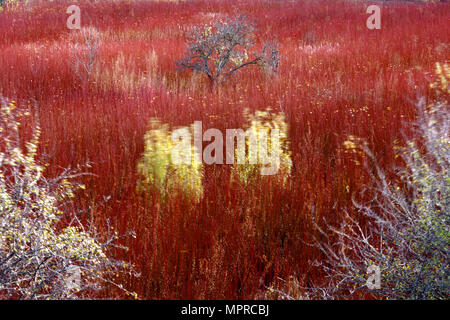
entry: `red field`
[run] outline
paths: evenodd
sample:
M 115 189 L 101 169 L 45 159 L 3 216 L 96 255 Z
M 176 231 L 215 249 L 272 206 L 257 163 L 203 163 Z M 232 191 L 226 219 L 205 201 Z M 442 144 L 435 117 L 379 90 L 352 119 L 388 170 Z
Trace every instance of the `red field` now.
M 86 190 L 77 194 L 76 205 L 80 210 L 101 203 L 84 214 L 85 221 L 94 220 L 98 229 L 103 231 L 107 220 L 121 233 L 133 230 L 137 237 L 122 240 L 129 250 L 110 252 L 114 256 L 133 264 L 140 276 L 120 275 L 119 282 L 143 299 L 250 299 L 261 296 L 269 285 L 280 286 L 293 275 L 304 286 L 319 285 L 326 281 L 320 268 L 314 267 L 313 261 L 322 259 L 320 251 L 308 245 L 317 234 L 312 224 L 325 218 L 328 224 L 340 223 L 344 209 L 352 211 L 351 196 L 368 183 L 368 177 L 353 156 L 342 152 L 342 144 L 350 134 L 366 139 L 382 167 L 388 169 L 394 166 L 394 141 L 400 139 L 405 122 L 415 118 L 414 103 L 417 96 L 428 96 L 435 62 L 448 62 L 450 5 L 443 3 L 382 2 L 382 30 L 369 30 L 366 25 L 368 3 L 353 1 L 209 1 L 203 0 L 182 2 L 106 1 L 94 2 L 80 1 L 82 27 L 93 26 L 99 31 L 101 41 L 92 82 L 82 82 L 72 70 L 74 43 L 82 43 L 78 31 L 66 28 L 68 4 L 63 1 L 45 2 L 0 13 L 0 94 L 22 103 L 32 98 L 38 102 L 42 132 L 40 153 L 48 157 L 48 175 L 55 175 L 64 167 L 92 162 L 92 176 L 85 178 Z M 139 177 L 136 168 L 144 148 L 143 138 L 152 116 L 172 125 L 189 125 L 199 119 L 205 128 L 242 128 L 244 108 L 263 110 L 269 106 L 284 113 L 288 124 L 293 164 L 292 178 L 287 186 L 281 187 L 269 179 L 262 179 L 249 187 L 230 180 L 228 165 L 206 166 L 203 182 L 204 198 L 196 204 L 174 197 L 165 202 L 151 201 L 135 190 Z M 258 42 L 277 37 L 281 47 L 280 71 L 273 79 L 254 68 L 243 69 L 221 87 L 210 90 L 206 78 L 178 69 L 176 62 L 184 56 L 187 32 L 193 26 L 235 14 L 235 10 L 256 20 Z M 112 289 L 103 295 L 126 296 Z M 106 195 L 112 197 L 105 204 L 101 202 Z

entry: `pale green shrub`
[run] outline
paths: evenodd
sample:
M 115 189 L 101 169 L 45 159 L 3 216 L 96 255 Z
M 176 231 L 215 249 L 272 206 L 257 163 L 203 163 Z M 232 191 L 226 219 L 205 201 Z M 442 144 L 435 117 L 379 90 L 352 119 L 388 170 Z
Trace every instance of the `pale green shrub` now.
M 278 148 L 278 156 L 276 160 L 276 165 L 278 169 L 274 177 L 283 184 L 286 184 L 291 175 L 292 166 L 291 153 L 289 149 L 288 126 L 285 120 L 283 113 L 273 113 L 268 109 L 264 111 L 257 111 L 251 114 L 248 110 L 244 110 L 244 115 L 246 120 L 245 129 L 247 134 L 251 134 L 256 138 L 253 142 L 251 138 L 246 139 L 246 144 L 245 163 L 239 164 L 237 159 L 238 151 L 237 147 L 234 153 L 236 157 L 235 162 L 232 168 L 232 179 L 236 179 L 246 185 L 252 183 L 261 173 L 261 169 L 268 164 L 262 164 L 259 160 L 261 141 L 263 134 L 267 139 L 266 144 L 262 143 L 262 147 L 267 147 L 269 155 L 272 148 Z M 273 141 L 272 131 L 277 129 L 278 135 L 278 142 Z M 258 158 L 255 164 L 251 157 Z M 254 155 L 251 154 L 253 149 Z M 254 143 L 255 146 L 250 145 Z
M 327 262 L 321 265 L 329 274 L 332 285 L 331 297 L 342 297 L 347 294 L 360 293 L 368 290 L 366 283 L 368 279 L 367 268 L 372 265 L 380 267 L 380 287 L 369 291 L 376 297 L 392 299 L 448 299 L 450 295 L 450 146 L 449 128 L 450 120 L 448 106 L 448 82 L 450 78 L 450 68 L 446 65 L 437 64 L 437 81 L 430 86 L 437 90 L 436 98 L 428 107 L 422 99 L 418 104 L 418 118 L 414 124 L 414 135 L 407 140 L 406 146 L 398 149 L 398 156 L 402 158 L 406 167 L 398 172 L 399 184 L 387 178 L 385 174 L 376 164 L 375 157 L 363 141 L 354 137 L 345 143 L 346 148 L 361 150 L 375 165 L 375 172 L 372 176 L 375 183 L 374 187 L 367 190 L 373 196 L 365 203 L 353 201 L 359 213 L 369 221 L 368 227 L 362 226 L 357 218 L 347 214 L 340 228 L 332 229 L 338 237 L 337 242 L 319 245 L 328 258 Z
M 195 155 L 196 151 L 191 141 L 181 151 L 181 156 L 190 156 L 190 163 L 176 163 L 172 156 L 174 149 L 179 142 L 172 142 L 172 132 L 167 124 L 162 124 L 158 119 L 152 119 L 150 123 L 150 128 L 145 135 L 144 140 L 145 145 L 143 154 L 138 166 L 138 171 L 141 175 L 141 179 L 138 184 L 138 189 L 148 191 L 150 187 L 158 191 L 164 202 L 168 197 L 182 194 L 188 199 L 195 201 L 199 201 L 203 195 L 203 188 L 202 184 L 203 172 L 203 168 L 202 164 Z M 177 129 L 185 130 L 187 134 L 191 134 L 193 128 L 185 127 Z

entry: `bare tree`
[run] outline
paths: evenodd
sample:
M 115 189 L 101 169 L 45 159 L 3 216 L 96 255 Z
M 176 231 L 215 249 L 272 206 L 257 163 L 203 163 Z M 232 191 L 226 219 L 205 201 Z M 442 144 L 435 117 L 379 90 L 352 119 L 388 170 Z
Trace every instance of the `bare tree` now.
M 77 76 L 81 82 L 89 81 L 95 65 L 98 56 L 98 52 L 100 41 L 100 35 L 98 31 L 93 27 L 90 27 L 81 29 L 81 33 L 83 40 L 83 45 L 75 44 L 75 53 L 73 65 L 74 71 Z
M 219 21 L 201 28 L 195 28 L 188 38 L 190 40 L 187 51 L 187 57 L 180 61 L 179 64 L 182 68 L 193 70 L 205 74 L 208 78 L 212 86 L 223 83 L 233 74 L 237 71 L 245 67 L 252 65 L 256 65 L 270 72 L 276 72 L 279 64 L 279 47 L 276 41 L 270 41 L 265 44 L 261 52 L 255 53 L 248 52 L 254 46 L 255 30 L 254 23 L 249 20 L 246 16 L 239 15 L 234 19 L 229 18 L 224 21 Z

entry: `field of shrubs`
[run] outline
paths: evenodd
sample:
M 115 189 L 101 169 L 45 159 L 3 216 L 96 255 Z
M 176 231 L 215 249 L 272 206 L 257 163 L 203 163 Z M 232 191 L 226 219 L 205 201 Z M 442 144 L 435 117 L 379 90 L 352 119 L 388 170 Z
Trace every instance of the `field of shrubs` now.
M 373 192 L 361 193 L 371 185 L 378 169 L 385 172 L 386 188 L 394 184 L 408 196 L 413 194 L 395 172 L 407 166 L 399 150 L 416 131 L 411 124 L 418 119 L 418 101 L 425 106 L 445 100 L 440 112 L 447 117 L 449 38 L 449 3 L 388 1 L 375 3 L 381 8 L 381 29 L 370 29 L 366 26 L 368 1 L 295 0 L 289 1 L 254 0 L 132 1 L 5 1 L 0 12 L 0 95 L 2 106 L 0 128 L 14 133 L 0 141 L 0 207 L 0 260 L 11 258 L 9 251 L 18 233 L 25 234 L 37 224 L 24 225 L 16 230 L 17 215 L 6 221 L 5 211 L 45 217 L 41 232 L 23 241 L 19 247 L 28 258 L 30 240 L 54 239 L 48 250 L 36 257 L 36 263 L 68 273 L 70 268 L 82 264 L 81 278 L 87 286 L 67 294 L 52 293 L 59 280 L 52 274 L 12 281 L 14 290 L 0 281 L 0 297 L 12 298 L 109 297 L 124 299 L 258 299 L 331 297 L 316 289 L 333 286 L 334 298 L 378 297 L 376 293 L 349 285 L 340 290 L 338 278 L 329 277 L 329 250 L 340 238 L 332 229 L 354 221 L 368 232 L 370 219 L 355 203 L 366 203 Z M 172 133 L 181 129 L 191 134 L 200 120 L 203 132 L 213 127 L 223 133 L 232 128 L 280 130 L 280 165 L 275 175 L 259 175 L 260 165 L 240 164 L 193 162 L 188 165 L 171 163 Z M 204 46 L 223 21 L 227 27 L 242 16 L 251 28 L 244 30 L 253 38 L 248 50 L 229 61 L 237 66 L 247 59 L 256 61 L 234 72 L 222 82 L 189 66 L 185 60 L 195 29 Z M 448 238 L 448 181 L 435 193 L 444 196 L 444 202 L 434 207 L 447 214 L 442 233 Z M 80 7 L 81 29 L 68 29 L 69 5 Z M 18 200 L 13 207 L 16 186 L 24 181 L 26 201 L 38 201 L 36 208 Z M 71 239 L 71 254 L 58 250 L 57 240 Z M 441 131 L 445 140 L 443 161 L 449 162 L 448 130 Z M 61 219 L 45 216 L 57 206 Z M 448 240 L 442 247 L 448 272 Z M 110 256 L 102 271 L 91 271 Z M 33 291 L 17 290 L 35 281 Z M 0 279 L 13 269 L 0 267 Z M 53 238 L 46 235 L 50 225 L 56 230 Z M 203 151 L 210 143 L 204 138 L 199 147 Z M 370 239 L 377 245 L 384 241 L 375 235 Z M 26 111 L 15 117 L 10 114 L 19 108 Z M 20 136 L 17 145 L 9 145 L 15 135 Z M 22 267 L 31 272 L 37 266 L 28 264 Z M 359 261 L 364 276 L 367 261 Z M 418 144 L 416 152 L 423 152 L 426 145 Z M 7 178 L 14 173 L 21 176 L 21 180 Z M 195 148 L 187 147 L 188 153 L 195 156 Z M 267 57 L 259 59 L 255 52 L 262 52 Z M 349 260 L 354 254 L 343 249 Z M 9 197 L 1 197 L 11 187 Z

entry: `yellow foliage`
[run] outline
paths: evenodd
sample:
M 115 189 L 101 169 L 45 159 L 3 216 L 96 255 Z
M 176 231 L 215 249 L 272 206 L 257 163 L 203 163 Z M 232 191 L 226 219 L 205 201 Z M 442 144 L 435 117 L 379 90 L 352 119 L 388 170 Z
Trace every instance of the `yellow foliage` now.
M 442 64 L 440 63 L 436 63 L 436 70 L 435 72 L 437 77 L 436 81 L 430 84 L 430 87 L 447 94 L 450 94 L 450 90 L 448 87 L 448 83 L 450 80 L 450 66 L 446 63 Z
M 163 198 L 180 193 L 181 192 L 191 200 L 198 201 L 202 198 L 203 194 L 202 177 L 203 177 L 202 164 L 195 155 L 197 151 L 189 140 L 185 146 L 176 141 L 172 141 L 172 132 L 167 124 L 163 124 L 157 119 L 152 119 L 150 123 L 150 128 L 144 137 L 145 147 L 143 155 L 138 165 L 138 171 L 142 177 L 137 189 L 144 190 L 148 187 L 157 188 Z M 175 146 L 183 147 L 179 156 L 182 158 L 189 157 L 190 161 L 179 163 L 172 157 L 176 154 Z M 183 130 L 192 137 L 192 127 L 177 128 Z
M 286 184 L 291 174 L 292 165 L 291 154 L 289 147 L 290 143 L 288 139 L 288 126 L 285 120 L 283 113 L 271 113 L 270 108 L 265 111 L 260 111 L 250 114 L 247 109 L 243 111 L 247 122 L 245 128 L 247 133 L 249 133 L 256 137 L 256 149 L 256 154 L 252 154 L 251 138 L 246 140 L 246 146 L 247 150 L 244 164 L 238 164 L 236 160 L 232 170 L 232 178 L 236 179 L 245 184 L 252 182 L 257 176 L 261 174 L 261 169 L 267 166 L 259 161 L 256 164 L 252 157 L 258 156 L 260 161 L 262 157 L 261 143 L 266 137 L 267 141 L 266 146 L 268 155 L 272 152 L 272 148 L 278 148 L 278 156 L 275 160 L 275 165 L 278 169 L 275 175 L 283 184 Z M 278 144 L 273 138 L 272 133 L 278 132 Z M 262 142 L 262 146 L 266 145 Z

